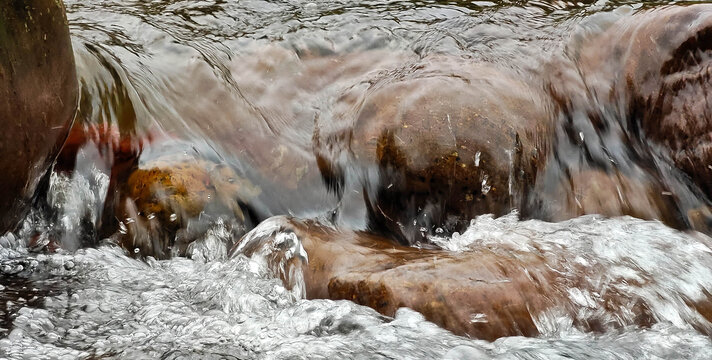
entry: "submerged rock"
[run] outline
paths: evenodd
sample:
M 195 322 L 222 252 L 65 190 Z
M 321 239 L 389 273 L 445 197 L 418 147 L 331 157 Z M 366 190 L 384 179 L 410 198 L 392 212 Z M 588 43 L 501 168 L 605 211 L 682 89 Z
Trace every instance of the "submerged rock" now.
M 425 318 L 457 334 L 490 340 L 505 336 L 537 336 L 536 316 L 555 306 L 565 304 L 565 297 L 553 286 L 558 275 L 547 266 L 544 258 L 532 254 L 504 255 L 488 250 L 464 253 L 420 249 L 398 245 L 383 238 L 366 233 L 338 230 L 309 221 L 305 222 L 285 217 L 277 217 L 268 220 L 240 241 L 232 252 L 253 256 L 267 249 L 282 249 L 285 245 L 284 234 L 293 234 L 294 240 L 306 252 L 300 257 L 294 257 L 293 251 L 276 251 L 268 256 L 268 264 L 274 272 L 282 277 L 288 287 L 298 285 L 292 277 L 295 271 L 302 271 L 306 298 L 346 299 L 370 307 L 387 316 L 393 316 L 400 307 L 408 307 L 423 314 Z
M 50 0 L 25 1 L 9 0 L 0 3 L 0 119 L 4 128 L 0 137 L 0 173 L 4 174 L 0 182 L 0 201 L 3 205 L 0 215 L 0 232 L 12 230 L 24 215 L 41 178 L 46 172 L 66 137 L 77 107 L 78 87 L 70 38 L 62 1 Z
M 130 252 L 138 255 L 165 258 L 175 255 L 184 255 L 187 247 L 194 239 L 185 231 L 189 224 L 200 223 L 202 216 L 227 216 L 243 226 L 251 221 L 243 211 L 240 203 L 245 203 L 261 193 L 260 188 L 236 175 L 228 166 L 190 157 L 168 155 L 143 163 L 129 175 L 126 183 L 120 185 L 119 200 L 114 212 L 120 219 L 120 230 L 116 235 L 119 244 Z
M 374 79 L 368 90 L 357 86 L 344 92 L 337 103 L 333 121 L 317 124 L 316 150 L 329 164 L 330 169 L 343 169 L 335 173 L 345 173 L 350 168 L 377 169 L 378 181 L 365 187 L 371 229 L 385 230 L 404 244 L 423 242 L 439 228 L 452 232 L 462 231 L 474 216 L 485 213 L 505 214 L 514 209 L 523 209 L 538 170 L 545 165 L 553 122 L 548 111 L 549 103 L 529 78 L 491 65 L 442 56 L 430 56 L 400 69 L 394 79 Z
M 593 67 L 592 72 L 612 70 L 609 74 L 613 77 L 613 88 L 627 95 L 634 121 L 639 121 L 641 136 L 664 146 L 669 152 L 676 166 L 689 175 L 708 197 L 712 197 L 712 115 L 712 8 L 709 4 L 653 10 L 636 16 L 636 21 L 629 21 L 613 27 L 600 37 L 591 47 L 605 50 L 588 51 L 582 54 L 583 61 L 590 61 L 596 66 L 600 66 L 595 60 L 612 55 L 617 61 L 607 59 L 602 62 L 608 64 L 604 69 Z
M 710 75 L 712 66 L 712 7 L 708 3 L 688 6 L 672 6 L 641 12 L 614 22 L 598 34 L 573 44 L 566 53 L 576 66 L 567 69 L 555 60 L 551 88 L 554 97 L 568 119 L 570 136 L 575 138 L 578 130 L 581 137 L 579 147 L 586 149 L 581 152 L 593 166 L 615 176 L 620 171 L 628 180 L 624 183 L 640 182 L 634 187 L 650 189 L 644 197 L 655 204 L 665 204 L 654 218 L 663 220 L 673 227 L 707 231 L 712 218 L 701 219 L 698 209 L 708 207 L 712 198 L 712 83 Z M 622 211 L 631 214 L 650 213 L 643 203 L 640 208 Z M 583 132 L 596 134 L 600 139 L 584 140 Z M 609 185 L 610 192 L 616 188 Z

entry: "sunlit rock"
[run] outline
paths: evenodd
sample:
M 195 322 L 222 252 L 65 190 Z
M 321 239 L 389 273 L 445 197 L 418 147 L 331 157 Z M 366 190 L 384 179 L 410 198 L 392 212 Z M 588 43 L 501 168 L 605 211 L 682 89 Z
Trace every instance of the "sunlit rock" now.
M 162 258 L 185 254 L 186 247 L 195 239 L 187 233 L 186 228 L 191 222 L 200 222 L 202 217 L 226 215 L 242 226 L 249 221 L 239 203 L 248 201 L 261 193 L 261 189 L 235 174 L 228 166 L 181 155 L 174 156 L 168 155 L 142 164 L 129 175 L 125 184 L 120 185 L 118 206 L 114 213 L 120 218 L 118 237 L 120 245 L 134 254 Z

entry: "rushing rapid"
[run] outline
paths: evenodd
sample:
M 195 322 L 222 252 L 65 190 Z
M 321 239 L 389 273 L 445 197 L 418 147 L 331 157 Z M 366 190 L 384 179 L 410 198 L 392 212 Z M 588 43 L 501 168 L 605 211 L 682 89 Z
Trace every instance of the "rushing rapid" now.
M 575 319 L 554 309 L 536 320 L 542 335 L 536 338 L 506 337 L 492 343 L 456 336 L 424 320 L 423 316 L 404 307 L 392 319 L 350 301 L 303 300 L 297 287 L 289 291 L 268 267 L 266 257 L 226 256 L 231 235 L 223 223 L 211 226 L 191 251 L 189 258 L 143 261 L 130 258 L 117 248 L 109 246 L 52 254 L 33 254 L 22 238 L 9 234 L 0 239 L 1 275 L 14 281 L 3 283 L 2 355 L 11 358 L 63 358 L 126 357 L 175 359 L 189 357 L 214 358 L 436 358 L 459 359 L 482 358 L 518 359 L 565 358 L 688 358 L 705 359 L 712 355 L 712 343 L 707 335 L 696 330 L 704 321 L 688 304 L 712 286 L 712 239 L 701 234 L 684 234 L 656 222 L 627 218 L 605 219 L 591 215 L 560 223 L 548 223 L 537 220 L 521 221 L 514 214 L 495 219 L 486 215 L 474 219 L 466 232 L 433 240 L 451 250 L 461 252 L 484 246 L 503 252 L 518 250 L 543 253 L 563 275 L 575 275 L 578 267 L 591 269 L 582 283 L 563 284 L 571 301 L 581 308 Z M 66 196 L 64 206 L 75 200 L 91 204 L 92 197 L 74 190 L 71 181 L 55 180 L 54 196 Z M 631 326 L 632 316 L 647 316 L 658 321 L 647 327 Z M 597 331 L 582 331 L 577 322 L 598 323 Z M 487 318 L 473 316 L 472 322 L 488 322 Z M 629 300 L 617 303 L 610 301 L 616 297 Z
M 19 228 L 0 237 L 0 358 L 447 358 L 549 359 L 556 358 L 712 358 L 712 218 L 706 162 L 710 112 L 708 97 L 712 33 L 702 20 L 693 23 L 703 30 L 668 50 L 677 57 L 661 59 L 663 71 L 644 72 L 654 56 L 634 47 L 616 49 L 615 42 L 644 30 L 655 33 L 656 14 L 680 2 L 670 1 L 452 1 L 187 1 L 65 1 L 81 94 L 77 119 L 47 184 Z M 451 332 L 426 320 L 428 316 L 402 306 L 391 317 L 351 301 L 316 299 L 310 268 L 329 252 L 311 251 L 323 239 L 302 229 L 315 223 L 292 221 L 279 215 L 313 220 L 332 234 L 369 248 L 352 252 L 413 260 L 413 269 L 428 269 L 439 261 L 463 268 L 482 266 L 485 276 L 467 279 L 510 292 L 491 296 L 490 312 L 473 313 L 464 321 L 476 329 L 500 326 L 509 332 L 473 339 L 450 321 Z M 142 181 L 165 182 L 178 167 L 190 188 L 170 199 L 175 208 L 164 208 L 148 200 Z M 523 326 L 514 308 L 506 299 L 532 299 Z M 488 141 L 479 143 L 463 136 L 477 120 Z M 389 264 L 360 270 L 394 276 Z M 641 16 L 617 32 L 605 31 L 633 16 Z M 489 119 L 504 114 L 516 124 L 508 127 Z M 432 124 L 410 122 L 426 115 L 438 117 Z M 646 82 L 659 76 L 662 96 Z M 465 274 L 441 272 L 443 283 Z M 698 122 L 685 128 L 680 118 Z

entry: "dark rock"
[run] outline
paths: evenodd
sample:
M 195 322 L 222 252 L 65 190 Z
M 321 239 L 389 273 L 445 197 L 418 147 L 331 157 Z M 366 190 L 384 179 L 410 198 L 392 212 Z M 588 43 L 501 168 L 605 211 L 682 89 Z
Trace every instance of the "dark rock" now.
M 599 96 L 598 100 L 605 104 L 623 100 L 627 112 L 630 135 L 662 145 L 672 159 L 675 166 L 689 175 L 691 179 L 708 197 L 712 197 L 712 121 L 712 7 L 708 3 L 692 6 L 663 8 L 641 13 L 617 22 L 581 50 L 577 59 L 591 92 Z
M 0 231 L 12 230 L 24 215 L 41 178 L 46 172 L 66 137 L 77 107 L 78 89 L 73 54 L 62 1 L 50 0 L 37 0 L 33 1 L 7 0 L 0 3 L 0 120 L 4 126 L 0 138 L 0 153 L 4 157 L 0 164 L 0 171 L 3 175 L 0 181 L 0 201 L 3 205 L 0 215 Z
M 401 69 L 397 78 L 371 85 L 369 89 L 356 88 L 342 95 L 331 123 L 319 124 L 317 147 L 330 163 L 330 168 L 348 169 L 353 166 L 378 169 L 378 182 L 364 185 L 371 229 L 384 230 L 405 244 L 421 243 L 439 227 L 450 233 L 463 230 L 470 218 L 483 213 L 505 214 L 514 209 L 522 209 L 537 174 L 537 169 L 544 166 L 548 151 L 547 142 L 553 132 L 548 100 L 523 76 L 517 77 L 509 71 L 463 59 L 440 56 L 431 56 L 414 63 L 410 68 Z M 329 152 L 322 148 L 342 149 Z

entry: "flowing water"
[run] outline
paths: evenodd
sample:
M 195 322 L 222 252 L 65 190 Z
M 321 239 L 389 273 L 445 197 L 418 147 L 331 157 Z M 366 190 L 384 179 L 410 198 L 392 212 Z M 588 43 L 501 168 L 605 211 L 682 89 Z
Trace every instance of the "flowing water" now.
M 0 236 L 0 357 L 13 358 L 354 358 L 543 359 L 566 358 L 712 358 L 712 325 L 690 304 L 712 293 L 712 239 L 702 233 L 677 231 L 657 221 L 587 215 L 556 223 L 518 218 L 517 212 L 497 218 L 490 215 L 476 216 L 461 233 L 428 234 L 430 242 L 448 251 L 465 252 L 477 248 L 534 253 L 544 256 L 554 270 L 565 276 L 586 276 L 565 286 L 571 302 L 579 309 L 575 317 L 553 308 L 537 318 L 538 338 L 506 337 L 490 342 L 457 336 L 425 320 L 419 313 L 403 308 L 392 319 L 350 301 L 306 300 L 299 285 L 287 290 L 262 255 L 228 255 L 230 247 L 246 230 L 232 218 L 207 215 L 191 230 L 196 241 L 186 248 L 186 257 L 136 260 L 114 245 L 100 229 L 113 163 L 106 160 L 106 148 L 86 145 L 78 150 L 71 172 L 53 172 L 45 201 L 34 209 L 18 231 Z M 279 178 L 288 184 L 310 176 L 311 162 L 298 169 L 286 167 L 312 138 L 311 125 L 335 112 L 328 101 L 349 83 L 357 83 L 364 63 L 375 63 L 380 82 L 408 75 L 403 72 L 384 72 L 379 68 L 432 56 L 448 56 L 497 65 L 525 78 L 541 71 L 537 64 L 576 46 L 608 24 L 646 9 L 677 3 L 673 1 L 359 1 L 291 1 L 65 0 L 82 92 L 78 122 L 86 126 L 113 125 L 130 140 L 137 134 L 171 139 L 165 147 L 142 144 L 141 163 L 162 156 L 203 157 L 226 163 L 262 187 L 262 194 L 252 205 L 256 220 L 283 213 L 306 218 L 338 213 L 333 222 L 361 230 L 367 227 L 364 205 L 340 195 L 358 188 L 353 183 L 373 175 L 367 169 L 345 178 L 340 192 L 320 180 L 298 191 L 278 192 Z M 321 73 L 314 83 L 298 76 L 280 77 L 295 68 L 298 58 L 318 60 L 304 72 L 315 77 L 321 67 L 331 66 L 317 59 L 349 54 L 367 56 L 339 69 L 340 80 Z M 706 200 L 671 173 L 659 176 L 671 186 L 682 208 L 693 208 Z M 626 163 L 625 152 L 615 150 L 623 145 L 604 138 L 610 163 Z M 559 148 L 568 167 L 582 160 L 563 141 Z M 583 127 L 572 132 L 582 141 L 596 137 Z M 237 126 L 253 126 L 262 136 L 242 135 Z M 633 326 L 643 307 L 647 326 Z M 647 171 L 631 164 L 627 174 Z M 126 231 L 127 222 L 117 219 L 119 231 Z M 562 177 L 563 170 L 556 168 L 549 177 Z M 485 177 L 481 192 L 489 189 Z M 272 147 L 261 146 L 268 138 Z

